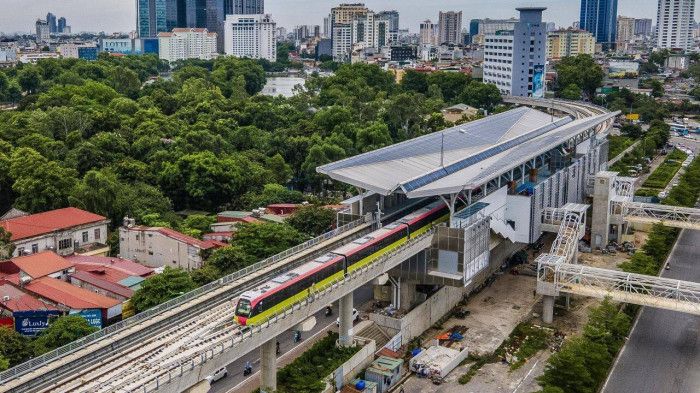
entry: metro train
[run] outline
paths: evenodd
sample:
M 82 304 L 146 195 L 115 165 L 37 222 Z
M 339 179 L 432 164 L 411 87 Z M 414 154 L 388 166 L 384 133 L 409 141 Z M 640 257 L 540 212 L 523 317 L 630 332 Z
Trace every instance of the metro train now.
M 426 232 L 435 225 L 449 220 L 449 210 L 442 201 L 434 201 L 379 229 L 354 241 L 339 247 L 313 260 L 303 264 L 244 293 L 240 296 L 235 309 L 235 319 L 242 326 L 252 326 L 258 324 L 289 306 L 309 296 L 313 290 L 323 287 L 332 281 L 343 277 L 347 274 L 368 264 L 378 257 L 402 245 L 412 237 L 418 236 Z

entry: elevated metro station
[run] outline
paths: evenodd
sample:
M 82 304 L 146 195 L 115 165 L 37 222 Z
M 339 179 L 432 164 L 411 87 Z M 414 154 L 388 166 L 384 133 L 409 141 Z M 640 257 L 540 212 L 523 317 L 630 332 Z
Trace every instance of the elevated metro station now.
M 583 206 L 587 199 L 590 178 L 606 167 L 608 153 L 606 136 L 616 114 L 601 110 L 597 113 L 579 117 L 550 106 L 547 112 L 523 106 L 502 113 L 319 167 L 317 171 L 339 181 L 355 186 L 363 197 L 353 200 L 352 213 L 357 214 L 373 213 L 396 201 L 435 198 L 442 200 L 450 209 L 450 218 L 447 227 L 439 228 L 431 248 L 390 272 L 388 281 L 393 284 L 392 303 L 399 307 L 409 308 L 417 299 L 412 296 L 415 285 L 430 284 L 468 287 L 479 284 L 514 251 L 537 241 L 548 228 L 542 223 L 543 212 L 573 204 Z M 400 282 L 409 288 L 398 288 Z

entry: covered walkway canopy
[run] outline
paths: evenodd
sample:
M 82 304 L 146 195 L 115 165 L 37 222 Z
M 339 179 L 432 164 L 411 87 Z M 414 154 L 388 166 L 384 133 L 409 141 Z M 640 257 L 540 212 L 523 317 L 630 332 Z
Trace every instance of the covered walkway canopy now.
M 570 117 L 557 118 L 541 111 L 525 107 L 520 107 L 505 112 L 356 156 L 319 167 L 317 171 L 334 179 L 383 195 L 401 192 L 412 198 L 458 193 L 467 189 L 474 189 L 495 178 L 570 140 L 592 132 L 592 128 L 615 116 L 616 112 L 574 120 Z

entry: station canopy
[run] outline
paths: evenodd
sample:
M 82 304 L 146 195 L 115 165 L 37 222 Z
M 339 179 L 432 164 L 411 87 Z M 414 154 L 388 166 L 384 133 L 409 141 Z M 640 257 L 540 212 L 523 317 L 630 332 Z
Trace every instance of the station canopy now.
M 327 175 L 333 179 L 384 195 L 401 191 L 411 198 L 458 193 L 465 189 L 476 188 L 488 181 L 556 147 L 613 117 L 616 113 L 611 113 L 574 120 L 570 117 L 558 118 L 546 113 L 526 107 L 519 107 L 508 111 L 444 130 L 318 167 L 317 172 Z

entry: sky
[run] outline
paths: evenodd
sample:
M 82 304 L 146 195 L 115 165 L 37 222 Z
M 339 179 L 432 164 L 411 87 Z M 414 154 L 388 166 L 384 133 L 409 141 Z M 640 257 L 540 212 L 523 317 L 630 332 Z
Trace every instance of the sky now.
M 47 12 L 66 17 L 74 33 L 83 31 L 127 32 L 135 30 L 135 0 L 0 0 L 0 32 L 10 33 L 19 32 L 34 32 L 34 21 L 39 17 L 44 18 Z M 413 32 L 417 32 L 419 23 L 426 19 L 437 20 L 439 10 L 463 10 L 463 25 L 467 26 L 470 19 L 493 18 L 507 18 L 517 16 L 516 7 L 525 6 L 543 6 L 548 7 L 544 14 L 544 20 L 554 22 L 559 26 L 568 27 L 578 18 L 580 0 L 541 0 L 537 1 L 519 0 L 364 0 L 365 4 L 375 11 L 394 9 L 400 11 L 400 28 L 408 28 Z M 300 24 L 322 25 L 323 17 L 329 14 L 330 8 L 342 2 L 349 3 L 359 2 L 363 0 L 266 0 L 266 12 L 271 13 L 279 26 L 289 28 Z M 657 0 L 619 0 L 618 14 L 637 18 L 646 17 L 655 21 Z M 700 12 L 700 7 L 696 8 L 696 20 Z

